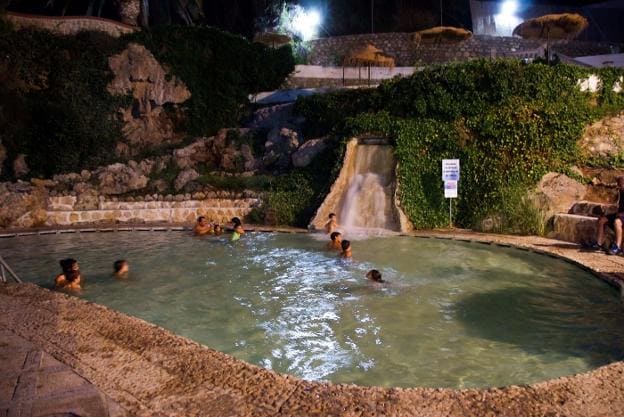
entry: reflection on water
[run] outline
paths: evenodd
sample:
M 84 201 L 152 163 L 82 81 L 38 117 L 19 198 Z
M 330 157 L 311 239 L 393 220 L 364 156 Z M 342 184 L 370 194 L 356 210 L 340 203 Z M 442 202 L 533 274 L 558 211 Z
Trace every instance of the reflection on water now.
M 226 238 L 196 238 L 180 232 L 109 233 L 32 236 L 0 240 L 0 253 L 11 261 L 16 272 L 26 280 L 49 286 L 58 269 L 58 260 L 69 255 L 79 260 L 87 283 L 82 297 L 144 319 L 255 364 L 309 379 L 323 379 L 367 385 L 468 387 L 528 383 L 568 374 L 581 372 L 624 357 L 624 309 L 613 290 L 584 271 L 563 262 L 517 250 L 436 240 L 399 237 L 372 238 L 353 242 L 354 260 L 339 260 L 336 253 L 323 251 L 325 242 L 306 235 L 270 234 L 250 234 L 234 244 Z M 130 260 L 130 278 L 125 282 L 112 278 L 112 262 L 120 257 Z M 370 268 L 379 269 L 389 284 L 373 284 L 363 278 Z

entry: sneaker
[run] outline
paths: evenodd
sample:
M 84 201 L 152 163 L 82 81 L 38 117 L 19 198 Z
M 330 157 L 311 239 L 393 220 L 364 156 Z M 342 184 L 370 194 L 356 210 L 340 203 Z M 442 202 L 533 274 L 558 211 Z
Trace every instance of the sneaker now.
M 614 244 L 613 243 L 607 252 L 607 254 L 612 255 L 620 255 L 623 253 L 621 248 L 618 246 Z
M 594 251 L 604 250 L 604 248 L 595 241 L 593 241 L 591 242 L 582 244 L 583 249 L 587 250 Z

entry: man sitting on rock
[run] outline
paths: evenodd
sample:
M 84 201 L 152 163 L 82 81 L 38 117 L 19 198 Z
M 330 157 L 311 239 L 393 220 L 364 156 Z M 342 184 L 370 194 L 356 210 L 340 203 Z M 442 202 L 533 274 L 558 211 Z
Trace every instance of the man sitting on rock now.
M 608 254 L 615 255 L 619 255 L 623 253 L 621 248 L 622 242 L 622 228 L 624 216 L 624 175 L 616 178 L 619 193 L 616 213 L 601 216 L 598 221 L 596 241 L 591 244 L 589 248 L 597 250 L 602 249 L 605 237 L 605 227 L 608 226 L 615 232 L 615 240 L 611 245 L 607 251 Z

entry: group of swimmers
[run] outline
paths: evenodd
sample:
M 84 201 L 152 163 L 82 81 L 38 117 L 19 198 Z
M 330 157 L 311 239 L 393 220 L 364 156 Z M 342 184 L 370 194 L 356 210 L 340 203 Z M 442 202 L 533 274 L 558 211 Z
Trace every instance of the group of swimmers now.
M 330 213 L 329 218 L 325 226 L 325 231 L 330 237 L 330 241 L 327 245 L 327 249 L 331 251 L 336 250 L 340 251 L 339 256 L 347 259 L 352 257 L 352 248 L 350 240 L 342 240 L 342 233 L 338 231 L 339 225 L 337 221 L 337 217 L 335 213 Z M 366 278 L 377 283 L 385 283 L 379 270 L 373 269 L 366 274 Z
M 204 216 L 199 216 L 193 230 L 194 235 L 199 236 L 208 235 L 212 235 L 219 236 L 223 234 L 223 229 L 219 223 L 209 223 Z M 233 241 L 239 240 L 241 236 L 245 234 L 240 218 L 236 217 L 231 219 L 233 226 L 233 231 L 231 239 Z
M 78 291 L 82 288 L 83 282 L 78 261 L 72 258 L 66 258 L 59 262 L 61 267 L 62 273 L 56 276 L 55 281 L 55 289 Z M 127 260 L 123 259 L 118 259 L 113 264 L 113 276 L 120 279 L 126 279 L 129 272 L 129 264 Z

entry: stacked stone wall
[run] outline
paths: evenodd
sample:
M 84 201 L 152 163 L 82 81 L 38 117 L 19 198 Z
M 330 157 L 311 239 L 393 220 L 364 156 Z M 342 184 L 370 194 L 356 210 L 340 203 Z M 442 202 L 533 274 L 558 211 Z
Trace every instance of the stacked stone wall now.
M 18 29 L 27 28 L 33 28 L 47 30 L 60 35 L 74 35 L 83 31 L 97 31 L 106 33 L 114 37 L 118 37 L 138 30 L 137 27 L 106 19 L 96 17 L 82 16 L 68 16 L 64 17 L 56 16 L 41 16 L 24 14 L 12 12 L 8 12 L 4 17 Z
M 520 58 L 532 58 L 544 56 L 545 40 L 529 40 L 513 37 L 473 36 L 465 41 L 457 43 L 435 43 L 431 44 L 423 43 L 418 44 L 414 42 L 412 33 L 376 33 L 322 38 L 311 41 L 311 51 L 309 57 L 310 65 L 340 66 L 345 56 L 369 43 L 380 49 L 394 58 L 396 66 L 416 66 L 466 60 L 477 58 L 515 57 Z M 614 45 L 572 40 L 552 42 L 553 51 L 570 57 L 612 53 Z

